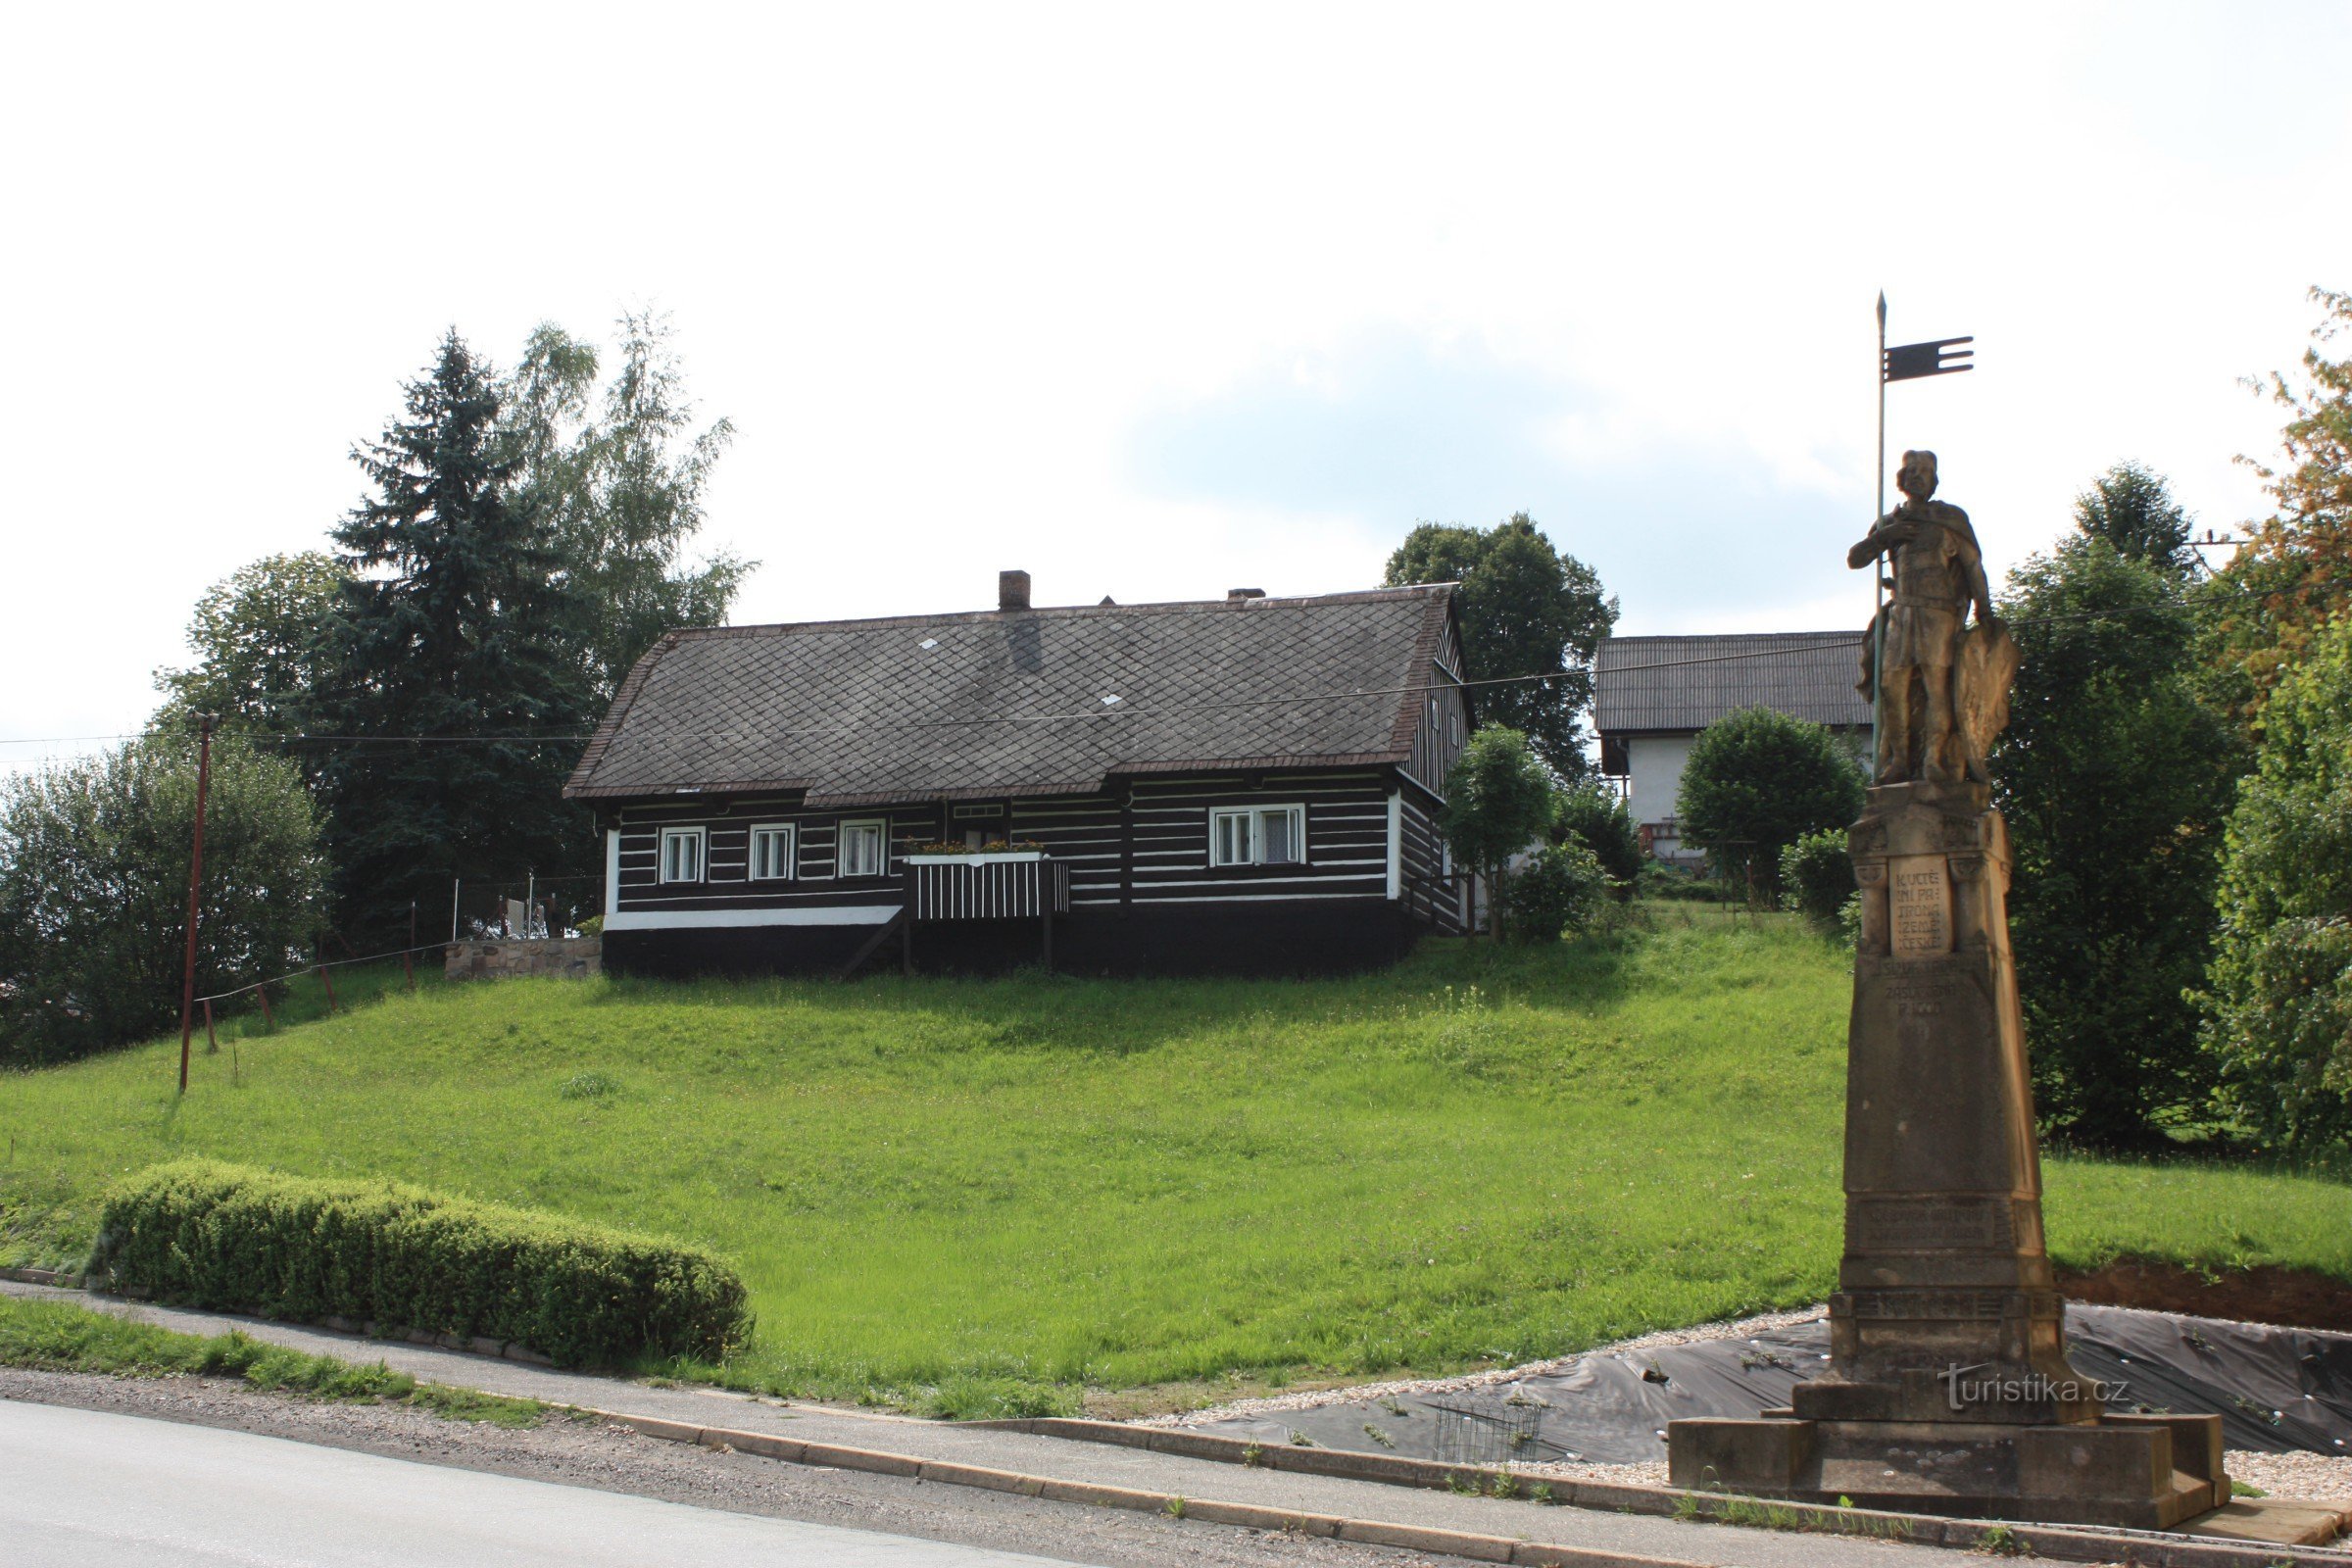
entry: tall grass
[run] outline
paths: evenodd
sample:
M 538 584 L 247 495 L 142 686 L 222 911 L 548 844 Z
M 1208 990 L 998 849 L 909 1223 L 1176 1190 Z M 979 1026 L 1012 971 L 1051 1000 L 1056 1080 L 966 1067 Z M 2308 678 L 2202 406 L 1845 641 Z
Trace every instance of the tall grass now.
M 99 1183 L 149 1161 L 198 1152 L 313 1175 L 376 1175 L 703 1242 L 739 1262 L 760 1319 L 756 1344 L 722 1375 L 781 1390 L 892 1397 L 956 1410 L 1066 1405 L 1071 1388 L 1444 1368 L 1565 1352 L 1621 1334 L 1817 1300 L 1836 1276 L 1846 972 L 1841 955 L 1786 919 L 1742 915 L 1537 953 L 1448 942 L 1381 976 L 1318 982 L 1093 982 L 1052 977 L 721 984 L 521 981 L 399 991 L 322 1021 L 250 1036 L 199 1064 L 184 1103 L 172 1095 L 172 1044 L 0 1081 L 0 1260 L 72 1262 L 88 1244 Z M 2346 1189 L 2324 1179 L 2195 1165 L 2123 1165 L 2070 1158 L 2049 1165 L 2051 1245 L 2062 1262 L 2092 1263 L 2123 1250 L 2204 1264 L 2277 1261 L 2352 1277 Z

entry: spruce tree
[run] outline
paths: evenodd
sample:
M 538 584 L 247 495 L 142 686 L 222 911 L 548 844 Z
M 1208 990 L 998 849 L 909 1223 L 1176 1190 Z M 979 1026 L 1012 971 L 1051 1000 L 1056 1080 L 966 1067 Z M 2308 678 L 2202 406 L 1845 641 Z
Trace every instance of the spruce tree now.
M 325 752 L 319 779 L 329 809 L 328 839 L 345 931 L 405 932 L 408 907 L 446 908 L 453 877 L 483 883 L 584 871 L 594 864 L 588 813 L 561 800 L 561 786 L 593 718 L 580 612 L 554 536 L 514 483 L 522 459 L 501 434 L 497 378 L 452 329 L 427 373 L 406 385 L 406 414 L 354 455 L 374 489 L 332 532 L 350 580 L 326 630 L 329 679 L 307 726 Z

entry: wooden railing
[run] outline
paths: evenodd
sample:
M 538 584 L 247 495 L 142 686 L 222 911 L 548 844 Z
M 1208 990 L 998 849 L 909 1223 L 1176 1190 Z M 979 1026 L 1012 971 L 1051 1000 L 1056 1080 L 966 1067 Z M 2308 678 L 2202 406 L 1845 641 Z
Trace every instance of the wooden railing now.
M 964 857 L 910 858 L 906 865 L 906 906 L 912 918 L 921 921 L 1034 919 L 1069 911 L 1069 866 L 1041 856 L 974 856 Z

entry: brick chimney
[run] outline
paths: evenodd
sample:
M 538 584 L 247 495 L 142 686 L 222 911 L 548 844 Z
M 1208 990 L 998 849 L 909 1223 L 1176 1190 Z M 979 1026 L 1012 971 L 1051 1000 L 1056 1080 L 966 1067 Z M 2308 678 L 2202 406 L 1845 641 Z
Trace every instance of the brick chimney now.
M 999 578 L 999 607 L 1001 612 L 1028 611 L 1031 607 L 1031 575 L 1025 570 L 1001 570 Z
M 1267 597 L 1264 590 L 1260 588 L 1234 588 L 1228 590 L 1227 597 L 1228 602 L 1238 602 Z

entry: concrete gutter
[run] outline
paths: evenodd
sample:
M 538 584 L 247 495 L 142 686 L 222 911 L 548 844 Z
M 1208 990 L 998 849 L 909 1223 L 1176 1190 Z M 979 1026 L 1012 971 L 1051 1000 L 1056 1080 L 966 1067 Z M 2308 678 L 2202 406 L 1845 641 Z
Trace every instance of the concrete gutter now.
M 2245 1545 L 2175 1532 L 2041 1525 L 1818 1505 L 1634 1485 L 1556 1479 L 1544 1482 L 1558 1505 L 1908 1543 L 1980 1552 L 2011 1550 L 2060 1560 L 2102 1563 L 2121 1559 L 2152 1568 L 2223 1568 L 2227 1565 L 2352 1564 L 2352 1549 L 2294 1545 L 2291 1541 Z M 1397 1456 L 1291 1446 L 1271 1446 L 1188 1430 L 1071 1418 L 1025 1418 L 965 1425 L 1136 1447 L 1184 1457 L 1412 1488 L 1486 1492 L 1503 1472 Z M 2278 1514 L 2311 1515 L 2311 1524 L 2341 1522 L 2340 1512 L 2282 1498 Z M 2238 1502 L 2228 1509 L 2244 1516 L 2263 1513 L 2262 1502 Z
M 1259 1505 L 1062 1480 L 1039 1475 L 926 1459 L 888 1451 L 795 1441 L 771 1435 L 710 1427 L 575 1406 L 581 1413 L 611 1421 L 654 1438 L 759 1455 L 786 1462 L 874 1473 L 1022 1494 L 1047 1500 L 1159 1514 L 1174 1518 L 1339 1540 L 1498 1563 L 1542 1565 L 1545 1568 L 1704 1568 L 1692 1559 L 1661 1557 L 1568 1545 L 1543 1544 L 1430 1527 L 1276 1509 Z

